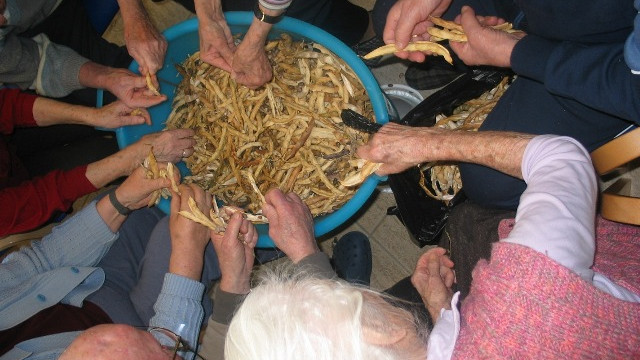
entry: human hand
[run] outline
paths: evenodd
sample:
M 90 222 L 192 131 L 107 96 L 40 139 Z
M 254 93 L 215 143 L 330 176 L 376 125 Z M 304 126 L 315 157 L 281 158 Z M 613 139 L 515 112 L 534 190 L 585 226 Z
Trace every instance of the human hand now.
M 420 294 L 422 299 L 434 322 L 439 318 L 441 308 L 450 309 L 451 300 L 453 295 L 452 287 L 455 281 L 455 274 L 453 270 L 454 264 L 446 254 L 446 250 L 439 247 L 430 249 L 419 258 L 414 272 L 411 278 L 411 282 Z
M 272 68 L 262 43 L 254 44 L 244 40 L 237 48 L 233 57 L 231 75 L 237 82 L 250 88 L 255 89 L 263 85 L 272 79 Z
M 234 53 L 236 49 L 231 32 L 222 13 L 214 13 L 199 15 L 198 18 L 200 21 L 198 29 L 200 46 L 200 56 L 201 60 L 231 73 Z
M 195 132 L 191 129 L 173 129 L 144 135 L 135 145 L 140 147 L 140 154 L 144 157 L 148 156 L 149 148 L 153 147 L 154 155 L 158 162 L 178 162 L 194 153 L 193 147 L 196 143 L 194 136 Z
M 411 127 L 393 123 L 387 123 L 363 145 L 358 148 L 357 153 L 363 159 L 382 164 L 382 166 L 375 172 L 380 175 L 384 175 L 398 173 L 418 164 L 431 160 L 428 156 L 432 147 L 437 146 L 438 142 L 433 139 L 434 135 L 442 132 L 442 129 L 427 127 Z
M 320 251 L 314 236 L 313 219 L 309 209 L 296 194 L 292 193 L 285 194 L 280 190 L 275 188 L 268 191 L 265 196 L 265 204 L 263 204 L 263 214 L 269 219 L 269 235 L 273 240 L 276 246 L 279 248 L 295 263 L 310 255 Z
M 427 28 L 433 25 L 429 20 L 429 15 L 436 16 L 442 15 L 449 6 L 452 0 L 400 0 L 393 5 L 388 14 L 383 34 L 384 42 L 388 44 L 395 44 L 397 49 L 402 49 L 406 47 L 411 40 L 427 40 L 431 37 L 427 32 Z M 423 62 L 426 56 L 423 52 L 415 52 L 399 51 L 394 54 L 400 58 L 407 59 L 418 62 Z
M 241 213 L 231 213 L 224 235 L 212 231 L 211 234 L 212 241 L 218 257 L 218 261 L 221 273 L 220 289 L 227 292 L 237 294 L 245 294 L 249 292 L 250 288 L 250 277 L 254 261 L 254 251 L 258 238 L 257 230 L 251 222 L 243 218 Z
M 497 25 L 504 22 L 504 20 L 496 17 L 488 17 L 476 16 L 474 10 L 468 6 L 463 6 L 460 14 L 457 19 L 462 26 L 468 40 L 467 42 L 456 42 L 450 41 L 450 47 L 466 65 L 488 65 L 507 68 L 511 66 L 510 60 L 513 49 L 519 40 L 527 34 L 523 32 L 509 33 L 491 28 L 491 26 Z
M 210 237 L 208 228 L 185 217 L 179 214 L 180 211 L 184 211 L 191 212 L 188 202 L 190 197 L 194 199 L 198 207 L 203 213 L 208 214 L 211 208 L 212 196 L 197 185 L 193 184 L 183 184 L 179 186 L 180 193 L 172 192 L 170 221 L 171 247 L 171 254 L 169 270 L 172 273 L 187 277 L 196 280 L 200 280 L 202 269 L 204 252 Z
M 153 192 L 162 188 L 166 188 L 171 186 L 170 179 L 159 178 L 157 179 L 148 179 L 146 176 L 146 171 L 139 165 L 115 191 L 116 197 L 121 204 L 131 210 L 135 210 L 147 206 Z M 167 164 L 165 163 L 158 163 L 159 168 L 166 168 Z
M 129 23 L 124 28 L 124 36 L 126 47 L 130 55 L 136 60 L 139 65 L 138 72 L 143 75 L 149 74 L 155 77 L 156 72 L 162 68 L 167 48 L 167 42 L 163 35 L 159 33 L 147 17 Z M 157 81 L 154 85 L 158 86 Z
M 112 68 L 108 68 L 108 74 L 106 74 L 105 88 L 126 104 L 129 108 L 146 108 L 161 103 L 167 99 L 166 95 L 157 96 L 147 89 L 146 77 L 137 75 L 126 69 Z
M 104 127 L 102 128 L 113 129 L 124 126 L 135 125 L 146 123 L 147 125 L 151 125 L 151 121 L 150 116 L 147 110 L 143 108 L 138 108 L 135 115 L 131 112 L 135 110 L 130 108 L 121 101 L 117 100 L 100 108 L 95 108 L 95 115 L 91 116 L 91 126 Z

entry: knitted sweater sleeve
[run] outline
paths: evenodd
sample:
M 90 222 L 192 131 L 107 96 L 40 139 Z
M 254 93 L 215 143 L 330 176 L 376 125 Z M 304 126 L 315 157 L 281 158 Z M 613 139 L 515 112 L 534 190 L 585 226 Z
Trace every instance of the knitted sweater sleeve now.
M 4 88 L 0 90 L 0 134 L 8 135 L 13 132 L 15 127 L 35 127 L 37 124 L 33 116 L 33 106 L 37 96 L 30 94 L 24 93 L 18 89 L 12 89 Z
M 42 177 L 38 177 L 22 182 L 19 186 L 5 188 L 0 191 L 0 204 L 13 204 L 9 206 L 0 206 L 0 236 L 18 233 L 32 230 L 47 222 L 56 211 L 66 211 L 77 198 L 97 190 L 86 177 L 86 164 L 67 171 L 55 170 Z
M 534 138 L 527 146 L 522 164 L 522 172 L 527 188 L 522 196 L 517 210 L 515 227 L 504 241 L 527 246 L 553 259 L 564 266 L 572 270 L 589 282 L 593 279 L 592 267 L 595 251 L 595 207 L 597 196 L 597 179 L 588 152 L 576 141 L 570 138 L 545 135 Z
M 4 59 L 0 63 L 0 83 L 14 84 L 23 89 L 34 89 L 38 94 L 53 97 L 63 97 L 75 90 L 82 88 L 78 77 L 81 66 L 90 61 L 67 47 L 53 43 L 43 33 L 31 38 L 24 38 L 11 33 L 3 35 L 0 31 L 0 58 Z
M 547 90 L 553 94 L 575 100 L 588 106 L 623 119 L 640 123 L 640 85 L 636 75 L 632 74 L 624 60 L 623 43 L 584 44 L 566 41 L 562 42 L 550 40 L 534 35 L 527 35 L 515 45 L 511 58 L 511 67 L 517 74 L 543 83 Z
M 204 315 L 204 311 L 201 303 L 205 288 L 203 284 L 197 281 L 170 273 L 166 273 L 161 291 L 154 306 L 155 314 L 150 321 L 149 326 L 155 326 L 164 328 L 170 330 L 179 335 L 184 342 L 192 349 L 197 349 L 198 338 L 202 322 Z M 187 354 L 180 354 L 182 358 L 188 360 L 192 359 L 192 353 Z M 164 339 L 157 339 L 162 343 Z

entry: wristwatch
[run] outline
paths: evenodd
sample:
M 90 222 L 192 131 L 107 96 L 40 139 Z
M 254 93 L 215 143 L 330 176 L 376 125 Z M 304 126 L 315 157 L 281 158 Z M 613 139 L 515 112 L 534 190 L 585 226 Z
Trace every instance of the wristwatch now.
M 265 23 L 272 24 L 272 25 L 277 23 L 283 18 L 284 14 L 284 12 L 279 15 L 275 16 L 268 15 L 263 12 L 260 7 L 259 2 L 260 1 L 256 1 L 255 3 L 254 10 L 254 14 L 257 19 Z

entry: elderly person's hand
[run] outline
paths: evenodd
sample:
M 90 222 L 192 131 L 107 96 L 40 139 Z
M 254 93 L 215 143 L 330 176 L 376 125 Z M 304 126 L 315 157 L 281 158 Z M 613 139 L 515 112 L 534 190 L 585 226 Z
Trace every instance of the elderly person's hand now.
M 272 68 L 267 56 L 262 45 L 256 46 L 244 40 L 238 47 L 233 58 L 231 75 L 237 82 L 246 86 L 252 89 L 256 89 L 271 80 L 272 76 Z
M 153 76 L 157 87 L 157 81 L 155 77 L 156 72 L 162 68 L 167 48 L 167 42 L 163 35 L 155 28 L 148 17 L 140 17 L 137 21 L 133 21 L 127 24 L 124 28 L 124 35 L 126 47 L 130 55 L 139 63 L 138 72 L 143 75 L 149 74 Z
M 198 29 L 200 45 L 200 58 L 205 62 L 229 72 L 233 71 L 231 66 L 233 59 L 233 55 L 236 49 L 232 35 L 223 14 L 220 1 L 202 0 L 196 0 L 194 1 L 199 24 Z
M 357 153 L 361 158 L 375 162 L 384 164 L 375 172 L 380 175 L 384 175 L 398 173 L 425 161 L 425 153 L 429 152 L 431 146 L 438 146 L 437 141 L 430 141 L 432 135 L 442 132 L 442 129 L 427 127 L 412 127 L 401 125 L 394 123 L 387 123 L 365 144 L 358 148 Z
M 191 129 L 174 129 L 145 135 L 137 142 L 134 145 L 140 146 L 140 152 L 143 156 L 143 160 L 148 154 L 149 148 L 153 146 L 153 151 L 157 161 L 170 162 L 178 162 L 182 159 L 192 155 L 194 151 L 193 147 L 196 142 L 194 138 L 195 132 Z
M 388 44 L 396 44 L 396 48 L 401 49 L 407 46 L 410 41 L 417 40 L 428 40 L 430 35 L 426 32 L 427 28 L 433 25 L 428 19 L 429 15 L 435 16 L 439 16 L 443 14 L 450 4 L 452 0 L 401 0 L 393 5 L 388 14 L 383 35 L 384 42 Z M 423 52 L 416 52 L 398 51 L 395 56 L 417 62 L 423 62 L 426 56 Z
M 251 222 L 243 218 L 242 213 L 233 213 L 231 216 L 224 234 L 219 234 L 212 231 L 211 234 L 212 241 L 218 257 L 218 261 L 221 273 L 220 289 L 226 292 L 237 294 L 245 294 L 249 292 L 250 288 L 250 277 L 254 261 L 254 251 L 258 238 L 257 230 Z
M 198 207 L 203 213 L 208 214 L 211 208 L 212 196 L 197 185 L 193 184 L 184 184 L 179 186 L 180 193 L 172 192 L 170 223 L 171 243 L 172 249 L 171 254 L 169 272 L 196 280 L 200 280 L 204 258 L 204 252 L 209 240 L 209 231 L 207 227 L 184 217 L 178 213 L 181 211 L 191 212 L 188 202 L 190 197 L 194 199 Z
M 137 75 L 126 69 L 108 68 L 104 87 L 131 108 L 146 108 L 161 103 L 168 98 L 164 95 L 156 96 L 147 87 L 146 76 Z
M 411 278 L 411 282 L 420 294 L 422 299 L 434 322 L 438 319 L 441 309 L 451 309 L 450 305 L 453 293 L 451 289 L 455 280 L 455 274 L 453 270 L 454 263 L 445 254 L 447 250 L 437 247 L 429 250 L 422 255 L 419 259 L 414 272 Z
M 295 263 L 310 255 L 320 251 L 314 236 L 313 219 L 309 209 L 296 194 L 292 193 L 284 194 L 281 190 L 274 188 L 269 191 L 265 196 L 265 204 L 263 204 L 263 214 L 269 219 L 269 235 L 273 240 L 276 246 L 279 248 Z
M 124 104 L 122 101 L 118 100 L 111 103 L 100 108 L 92 108 L 91 111 L 87 111 L 87 124 L 94 126 L 110 129 L 114 129 L 122 126 L 137 125 L 145 123 L 151 126 L 151 121 L 150 116 L 147 110 L 143 108 L 133 109 Z
M 171 186 L 170 180 L 161 178 L 155 179 L 147 179 L 145 169 L 140 166 L 138 166 L 115 191 L 115 194 L 118 201 L 127 208 L 131 210 L 139 209 L 147 205 L 151 197 L 151 194 L 156 190 Z M 158 163 L 160 168 L 166 168 L 167 164 L 165 163 Z
M 467 42 L 456 42 L 450 41 L 450 47 L 466 65 L 487 65 L 507 68 L 511 66 L 511 54 L 518 41 L 526 35 L 525 32 L 507 33 L 490 27 L 505 21 L 495 17 L 477 17 L 473 9 L 465 5 L 457 19 L 461 24 L 468 40 Z

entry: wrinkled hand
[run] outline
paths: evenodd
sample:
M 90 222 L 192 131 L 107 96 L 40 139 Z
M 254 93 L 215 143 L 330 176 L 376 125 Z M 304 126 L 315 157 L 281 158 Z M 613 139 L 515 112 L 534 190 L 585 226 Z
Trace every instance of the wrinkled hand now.
M 151 125 L 150 115 L 146 109 L 140 108 L 136 111 L 138 115 L 131 115 L 134 110 L 125 105 L 122 101 L 118 100 L 95 110 L 97 114 L 92 119 L 92 126 L 105 127 L 103 128 L 113 129 L 124 126 L 135 125 L 146 123 L 147 125 Z
M 519 40 L 526 35 L 524 32 L 512 33 L 507 33 L 490 27 L 504 22 L 504 20 L 494 17 L 477 17 L 473 9 L 468 6 L 464 6 L 458 19 L 463 28 L 468 40 L 467 42 L 450 42 L 450 47 L 466 65 L 488 65 L 507 68 L 511 66 L 510 60 L 513 49 Z
M 411 282 L 420 294 L 422 299 L 434 322 L 439 318 L 441 308 L 450 309 L 453 293 L 451 288 L 455 281 L 455 274 L 453 270 L 454 263 L 445 255 L 446 250 L 438 247 L 430 249 L 420 257 L 417 264 L 414 272 L 411 278 Z
M 132 210 L 139 209 L 147 205 L 150 199 L 151 194 L 156 190 L 171 186 L 170 180 L 161 178 L 155 179 L 147 179 L 145 173 L 147 172 L 139 165 L 116 190 L 116 198 L 126 207 Z M 160 168 L 166 168 L 167 163 L 158 163 Z
M 231 32 L 223 16 L 215 15 L 204 20 L 199 17 L 200 23 L 198 30 L 200 41 L 200 58 L 205 62 L 229 72 L 231 72 L 234 53 L 236 49 Z
M 138 72 L 143 75 L 149 74 L 154 75 L 162 68 L 167 48 L 167 42 L 163 35 L 159 33 L 147 17 L 131 23 L 124 27 L 124 36 L 126 47 L 130 55 L 136 60 L 139 65 Z
M 431 37 L 427 32 L 427 28 L 433 25 L 428 19 L 429 15 L 435 16 L 439 16 L 443 14 L 450 4 L 452 0 L 399 0 L 389 11 L 383 34 L 384 43 L 390 44 L 394 43 L 398 49 L 405 48 L 410 41 L 427 40 Z M 414 52 L 398 51 L 395 56 L 417 62 L 423 62 L 426 56 L 423 52 Z
M 170 272 L 196 280 L 199 280 L 201 276 L 203 260 L 205 248 L 209 240 L 209 231 L 207 227 L 184 217 L 178 213 L 181 211 L 186 211 L 191 212 L 188 202 L 189 198 L 193 198 L 199 208 L 203 213 L 208 214 L 211 208 L 211 204 L 212 196 L 197 185 L 193 184 L 183 184 L 179 186 L 180 194 L 172 191 L 170 223 L 171 247 Z
M 174 129 L 148 134 L 142 137 L 136 144 L 145 147 L 142 152 L 145 157 L 148 153 L 149 145 L 153 147 L 154 155 L 159 162 L 171 162 L 175 163 L 181 161 L 184 152 L 185 157 L 190 156 L 194 151 L 193 147 L 196 142 L 194 138 L 195 132 L 191 129 Z
M 370 139 L 368 143 L 358 147 L 357 154 L 362 158 L 372 162 L 383 163 L 376 173 L 380 175 L 384 175 L 398 173 L 421 163 L 430 160 L 423 154 L 429 150 L 428 143 L 432 143 L 437 147 L 437 141 L 428 141 L 432 135 L 442 131 L 441 129 L 426 127 L 412 127 L 401 125 L 394 123 L 387 123 L 375 134 Z
M 212 196 L 197 185 L 193 184 L 181 184 L 179 187 L 180 193 L 172 192 L 171 203 L 170 228 L 172 245 L 172 249 L 177 246 L 200 249 L 203 252 L 209 240 L 209 229 L 205 226 L 179 215 L 179 211 L 186 211 L 191 212 L 188 202 L 189 198 L 193 198 L 201 211 L 208 215 L 212 205 Z
M 273 240 L 276 246 L 279 248 L 295 263 L 310 255 L 320 251 L 314 236 L 313 219 L 309 209 L 296 194 L 292 193 L 285 194 L 280 190 L 276 188 L 270 190 L 265 196 L 265 204 L 263 204 L 263 214 L 269 219 L 269 235 Z
M 254 225 L 249 221 L 243 218 L 242 214 L 238 213 L 234 213 L 228 222 L 226 230 L 224 234 L 218 234 L 211 231 L 211 237 L 217 255 L 221 273 L 220 288 L 224 291 L 236 294 L 245 294 L 249 292 L 250 288 L 250 277 L 254 261 L 254 251 L 258 238 L 258 234 Z
M 105 88 L 126 104 L 129 108 L 146 108 L 161 103 L 167 99 L 166 95 L 157 96 L 147 89 L 146 77 L 137 75 L 130 71 L 125 69 L 110 68 L 108 76 L 108 80 Z
M 252 89 L 256 89 L 271 80 L 272 76 L 272 68 L 262 44 L 254 45 L 244 41 L 236 49 L 233 59 L 231 76 L 239 83 Z

